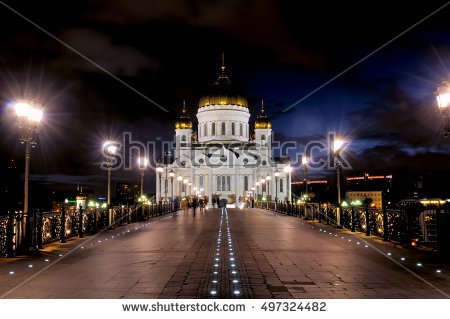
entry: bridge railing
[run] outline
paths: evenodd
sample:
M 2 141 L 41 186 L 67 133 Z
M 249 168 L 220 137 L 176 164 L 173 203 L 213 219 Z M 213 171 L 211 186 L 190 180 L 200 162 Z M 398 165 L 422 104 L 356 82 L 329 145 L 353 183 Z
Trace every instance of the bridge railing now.
M 450 250 L 450 208 L 447 204 L 441 207 L 425 207 L 420 205 L 412 206 L 406 206 L 399 209 L 378 209 L 370 207 L 349 207 L 341 209 L 340 218 L 340 225 L 337 225 L 337 215 L 338 209 L 333 205 L 317 203 L 303 203 L 301 204 L 281 202 L 262 202 L 260 201 L 255 204 L 256 207 L 273 211 L 291 216 L 300 217 L 309 220 L 316 220 L 322 223 L 330 224 L 345 228 L 355 232 L 362 232 L 368 235 L 373 235 L 381 237 L 386 241 L 394 241 L 406 246 L 414 246 L 418 244 Z
M 121 226 L 125 224 L 137 222 L 176 211 L 179 208 L 170 203 L 162 203 L 150 205 L 120 205 L 112 207 L 108 209 L 89 208 L 85 209 L 81 207 L 77 209 L 55 212 L 32 211 L 26 216 L 20 211 L 9 212 L 7 216 L 0 216 L 0 257 L 12 257 L 41 249 L 46 244 L 57 241 L 64 243 L 68 238 L 76 236 L 80 237 Z M 111 226 L 109 221 L 111 218 Z

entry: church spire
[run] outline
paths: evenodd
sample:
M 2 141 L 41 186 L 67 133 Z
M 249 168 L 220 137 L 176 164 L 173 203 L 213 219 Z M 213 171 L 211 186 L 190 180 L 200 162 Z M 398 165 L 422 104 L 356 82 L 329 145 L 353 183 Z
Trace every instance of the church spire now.
M 224 51 L 222 51 L 221 58 L 221 68 L 223 74 L 225 72 L 225 68 L 224 55 Z
M 187 114 L 187 109 L 185 100 L 183 99 L 181 111 L 181 114 L 179 114 L 178 119 L 175 125 L 176 129 L 192 129 L 192 122 L 188 113 Z
M 222 51 L 221 56 L 221 61 L 220 72 L 218 77 L 214 84 L 216 87 L 220 87 L 224 88 L 226 87 L 230 87 L 231 83 L 231 81 L 227 73 L 225 64 L 224 55 L 224 51 Z

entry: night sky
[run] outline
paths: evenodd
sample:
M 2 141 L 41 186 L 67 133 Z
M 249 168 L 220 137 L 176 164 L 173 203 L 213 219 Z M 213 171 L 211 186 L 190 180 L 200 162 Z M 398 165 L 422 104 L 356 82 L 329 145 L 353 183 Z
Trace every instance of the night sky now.
M 23 168 L 23 151 L 8 103 L 15 98 L 36 98 L 46 108 L 39 146 L 32 153 L 32 181 L 50 185 L 79 183 L 104 192 L 105 172 L 99 169 L 100 149 L 103 140 L 119 136 L 124 131 L 131 131 L 136 140 L 166 140 L 172 138 L 176 115 L 184 98 L 194 120 L 199 98 L 216 76 L 222 52 L 234 83 L 249 100 L 253 122 L 262 97 L 273 124 L 276 140 L 294 140 L 303 144 L 313 139 L 325 139 L 327 131 L 334 131 L 352 141 L 348 149 L 354 170 L 345 173 L 352 176 L 366 171 L 371 174 L 392 173 L 396 176 L 424 176 L 439 190 L 448 190 L 450 142 L 442 137 L 442 123 L 438 117 L 434 91 L 443 78 L 447 78 L 450 65 L 450 4 L 366 60 L 288 111 L 282 111 L 445 4 L 445 1 L 408 2 L 404 1 L 362 1 L 358 4 L 341 2 L 231 0 L 227 1 L 192 1 L 79 0 L 75 1 L 4 1 L 29 19 L 103 67 L 169 111 L 163 111 L 55 40 L 1 4 L 0 69 L 1 124 L 0 175 L 9 159 L 14 158 Z M 138 171 L 115 173 L 115 181 L 138 181 Z M 326 177 L 331 172 L 316 170 L 310 173 L 317 178 Z M 153 176 L 147 179 L 148 191 L 153 189 Z M 301 179 L 301 169 L 294 170 L 294 179 Z

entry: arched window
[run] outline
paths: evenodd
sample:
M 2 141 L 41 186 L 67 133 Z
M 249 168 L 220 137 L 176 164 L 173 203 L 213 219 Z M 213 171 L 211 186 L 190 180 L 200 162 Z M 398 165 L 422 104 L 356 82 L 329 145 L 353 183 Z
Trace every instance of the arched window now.
M 284 192 L 284 190 L 283 186 L 284 186 L 283 180 L 281 177 L 279 181 L 280 185 L 279 186 L 280 192 Z
M 186 136 L 184 135 L 182 135 L 181 140 L 181 146 L 186 146 Z
M 234 137 L 235 133 L 235 124 L 233 121 L 231 128 L 232 132 L 231 133 Z
M 219 176 L 217 176 L 217 191 L 221 191 L 221 177 Z
M 266 190 L 266 182 L 262 183 L 262 192 L 265 192 Z
M 227 190 L 230 191 L 231 187 L 231 177 L 229 176 L 227 176 Z
M 221 133 L 222 135 L 226 135 L 226 131 L 225 124 L 226 123 L 222 122 L 221 127 Z
M 261 138 L 261 145 L 266 145 L 266 139 L 265 135 L 262 135 Z
M 212 123 L 212 134 L 211 135 L 215 136 L 216 134 L 216 128 L 215 123 Z
M 204 176 L 200 176 L 199 179 L 199 183 L 200 189 L 204 188 Z
M 206 122 L 204 125 L 203 135 L 206 136 L 208 135 L 208 130 Z
M 244 176 L 244 190 L 247 191 L 248 189 L 248 176 Z
M 222 176 L 222 191 L 226 191 L 227 190 L 226 185 L 226 180 L 225 176 Z
M 240 136 L 243 136 L 243 125 L 244 124 L 240 123 Z

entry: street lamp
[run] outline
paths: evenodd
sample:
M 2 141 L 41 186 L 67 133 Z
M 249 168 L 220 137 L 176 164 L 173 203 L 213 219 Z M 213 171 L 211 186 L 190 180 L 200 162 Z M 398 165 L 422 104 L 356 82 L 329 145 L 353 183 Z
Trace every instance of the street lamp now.
M 305 155 L 302 159 L 302 163 L 304 166 L 304 176 L 305 190 L 305 194 L 308 194 L 308 160 L 306 156 Z
M 25 165 L 24 188 L 24 208 L 23 212 L 25 220 L 25 231 L 28 243 L 30 245 L 33 252 L 35 251 L 35 244 L 32 239 L 32 233 L 29 224 L 28 209 L 29 211 L 29 180 L 30 168 L 31 148 L 37 144 L 36 137 L 39 131 L 41 122 L 43 115 L 43 111 L 40 105 L 36 105 L 34 102 L 18 101 L 12 105 L 17 116 L 17 125 L 20 131 L 20 135 L 19 139 L 22 144 L 25 144 Z
M 449 136 L 450 132 L 450 112 L 449 108 L 450 104 L 450 87 L 448 82 L 444 80 L 434 93 L 436 94 L 439 111 L 439 117 L 443 119 L 444 125 L 444 129 L 443 134 L 445 138 Z
M 341 139 L 340 138 L 336 138 L 334 139 L 333 148 L 333 153 L 336 166 L 337 186 L 338 199 L 338 203 L 336 221 L 337 225 L 340 226 L 340 222 L 341 204 L 340 173 L 340 163 L 337 155 L 337 151 L 342 147 L 345 142 Z
M 138 159 L 138 164 L 140 172 L 141 178 L 141 189 L 140 191 L 142 197 L 144 194 L 144 176 L 145 170 L 148 165 L 148 161 L 146 158 L 142 158 L 142 157 Z
M 277 169 L 274 174 L 276 182 L 276 192 L 275 199 L 276 203 L 278 199 L 277 194 L 278 196 L 278 182 L 280 175 L 279 171 L 277 170 L 279 169 Z
M 162 201 L 161 196 L 162 198 L 162 190 L 161 186 L 163 185 L 161 185 L 162 179 L 162 174 L 164 170 L 162 166 L 157 166 L 156 169 L 157 175 L 158 173 L 159 181 L 159 203 L 163 202 Z
M 270 173 L 268 173 L 265 179 L 266 179 L 267 183 L 267 193 L 270 200 L 270 184 L 271 176 L 268 174 Z
M 171 169 L 169 173 L 169 177 L 171 181 L 172 197 L 172 204 L 174 201 L 174 180 L 175 174 L 172 169 Z
M 117 151 L 117 143 L 112 141 L 107 141 L 103 144 L 103 148 L 107 157 L 107 172 L 108 177 L 107 188 L 107 197 L 108 219 L 108 226 L 111 226 L 113 222 L 112 214 L 112 210 L 110 209 L 111 201 L 111 175 L 113 159 Z

